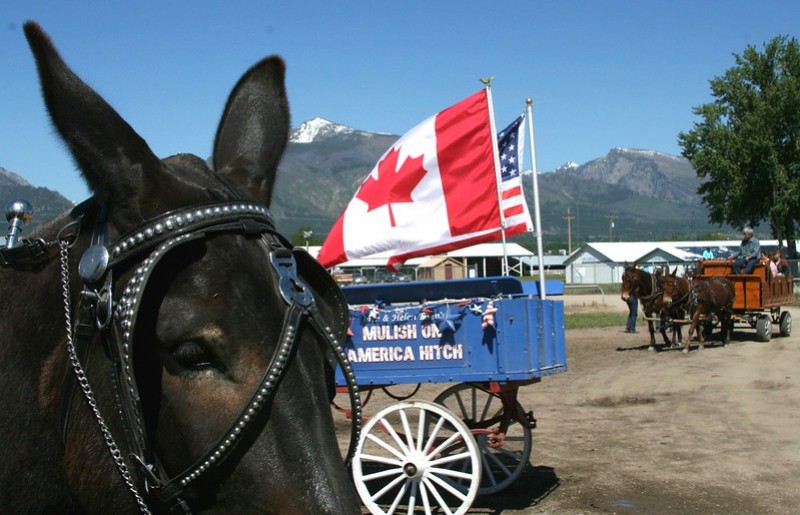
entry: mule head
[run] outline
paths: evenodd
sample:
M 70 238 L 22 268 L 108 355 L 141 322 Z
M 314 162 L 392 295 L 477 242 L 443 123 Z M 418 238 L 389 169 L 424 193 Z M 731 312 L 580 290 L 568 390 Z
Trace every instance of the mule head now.
M 276 273 L 268 265 L 267 250 L 261 241 L 227 233 L 178 246 L 159 262 L 143 295 L 134 336 L 135 366 L 149 438 L 163 467 L 171 474 L 179 474 L 218 441 L 253 395 L 274 351 L 286 307 L 278 294 Z M 50 40 L 36 23 L 25 24 L 25 33 L 36 60 L 44 99 L 53 122 L 94 194 L 94 206 L 106 206 L 110 238 L 136 228 L 150 218 L 171 210 L 217 201 L 248 199 L 269 205 L 278 164 L 288 140 L 289 113 L 284 84 L 285 65 L 279 57 L 269 57 L 256 64 L 241 77 L 227 100 L 213 145 L 213 170 L 200 157 L 182 153 L 162 160 L 105 100 L 77 77 L 63 61 Z M 190 487 L 185 496 L 195 510 L 222 506 L 228 512 L 253 510 L 344 513 L 358 512 L 358 501 L 340 458 L 328 401 L 327 362 L 312 330 L 303 329 L 298 349 L 272 404 L 258 423 L 263 429 L 247 442 L 247 452 L 238 453 L 212 481 Z M 80 463 L 85 457 L 79 446 L 86 441 L 79 429 L 92 421 L 81 403 L 83 421 L 75 422 L 67 438 L 67 469 L 75 464 L 71 485 L 97 484 L 97 490 L 107 489 L 113 501 L 77 488 L 75 495 L 90 513 L 131 500 L 130 494 L 114 472 Z M 115 411 L 106 371 L 108 363 L 99 345 L 92 349 L 90 379 L 103 398 L 112 402 L 101 406 L 110 417 Z M 134 275 L 135 261 L 114 271 L 118 285 Z M 334 308 L 316 294 L 322 313 L 332 318 Z M 100 207 L 88 210 L 84 224 L 90 230 Z M 87 246 L 88 234 L 84 230 L 75 249 Z
M 663 294 L 662 295 L 662 301 L 665 307 L 669 309 L 675 304 L 683 301 L 688 294 L 690 286 L 687 280 L 677 276 L 677 267 L 671 272 L 668 266 L 666 267 L 663 274 L 662 283 Z
M 624 269 L 622 277 L 621 294 L 621 298 L 623 301 L 627 301 L 631 294 L 631 292 L 638 291 L 643 282 L 642 277 L 644 272 L 637 268 L 637 263 L 636 261 L 630 264 L 627 262 L 624 263 Z

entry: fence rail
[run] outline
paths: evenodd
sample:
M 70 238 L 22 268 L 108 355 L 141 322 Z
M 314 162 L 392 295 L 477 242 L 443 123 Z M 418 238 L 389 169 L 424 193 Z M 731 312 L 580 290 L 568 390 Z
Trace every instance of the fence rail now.
M 566 290 L 575 289 L 594 289 L 598 290 L 601 294 L 602 304 L 605 305 L 605 293 L 602 287 L 598 284 L 568 284 L 564 286 Z

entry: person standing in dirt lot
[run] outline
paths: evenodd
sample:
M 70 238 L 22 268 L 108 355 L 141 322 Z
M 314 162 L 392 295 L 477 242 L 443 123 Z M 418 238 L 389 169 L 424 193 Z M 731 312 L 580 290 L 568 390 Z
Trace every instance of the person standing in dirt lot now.
M 629 313 L 626 326 L 626 333 L 636 333 L 636 321 L 638 314 L 638 293 L 636 290 L 632 290 L 629 295 L 625 300 L 627 304 L 629 309 Z

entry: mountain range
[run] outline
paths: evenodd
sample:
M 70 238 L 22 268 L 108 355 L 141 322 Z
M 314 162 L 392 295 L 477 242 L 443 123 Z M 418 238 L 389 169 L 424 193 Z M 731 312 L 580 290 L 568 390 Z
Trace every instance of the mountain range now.
M 629 240 L 690 239 L 722 230 L 719 226 L 708 222 L 708 212 L 696 192 L 700 182 L 692 166 L 685 158 L 647 150 L 615 148 L 603 156 L 583 164 L 568 163 L 552 171 L 538 174 L 543 238 L 563 246 L 568 240 L 567 216 L 569 211 L 572 245 L 587 241 Z M 301 227 L 308 227 L 318 234 L 325 234 L 384 152 L 398 139 L 397 135 L 361 131 L 318 118 L 304 123 L 291 134 L 290 141 L 281 163 L 272 206 L 283 231 L 289 234 Z M 528 203 L 532 207 L 532 175 L 528 174 L 523 178 Z M 514 238 L 523 244 L 534 242 L 531 234 Z
M 568 217 L 573 248 L 583 242 L 681 239 L 692 239 L 730 229 L 708 223 L 708 212 L 696 192 L 700 182 L 692 166 L 685 158 L 647 150 L 615 148 L 603 156 L 583 164 L 568 163 L 554 170 L 538 174 L 543 238 L 548 247 L 566 248 L 568 237 Z M 362 131 L 320 118 L 304 122 L 292 131 L 286 151 L 281 162 L 271 208 L 282 232 L 289 235 L 301 229 L 313 229 L 315 240 L 321 240 L 384 152 L 398 139 L 397 135 Z M 37 211 L 35 221 L 39 222 L 73 205 L 70 201 L 52 190 L 34 187 L 16 173 L 0 168 L 0 201 L 20 197 L 32 201 Z M 532 175 L 528 173 L 522 177 L 527 199 L 532 209 Z M 528 245 L 535 241 L 531 234 L 513 238 L 517 242 Z

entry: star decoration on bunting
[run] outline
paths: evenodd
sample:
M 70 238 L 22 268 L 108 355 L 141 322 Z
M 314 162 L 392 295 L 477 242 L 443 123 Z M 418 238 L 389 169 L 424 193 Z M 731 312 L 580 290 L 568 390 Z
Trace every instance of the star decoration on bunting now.
M 447 304 L 444 319 L 439 323 L 438 327 L 440 332 L 443 333 L 448 330 L 454 332 L 456 331 L 457 327 L 456 327 L 462 316 L 461 313 L 452 314 L 450 310 L 450 306 Z

